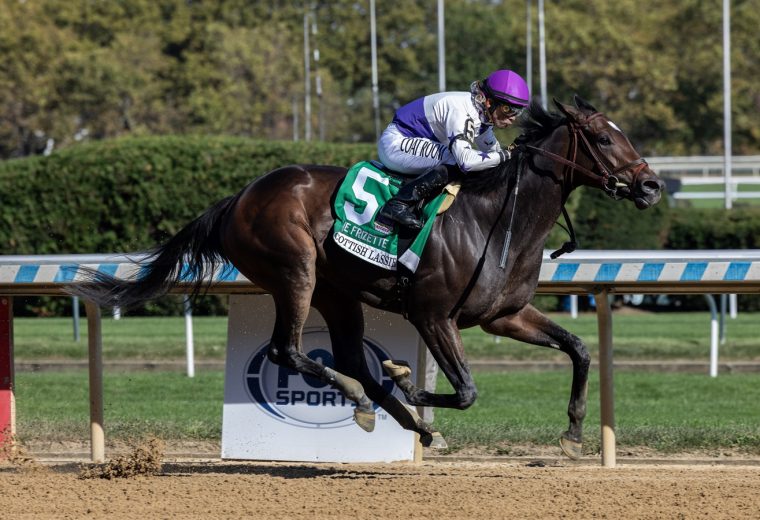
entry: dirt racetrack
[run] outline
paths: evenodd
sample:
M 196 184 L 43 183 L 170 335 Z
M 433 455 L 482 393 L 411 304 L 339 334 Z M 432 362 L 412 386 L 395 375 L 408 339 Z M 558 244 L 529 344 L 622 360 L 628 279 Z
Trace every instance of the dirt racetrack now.
M 376 465 L 227 462 L 215 461 L 165 463 L 159 475 L 114 479 L 80 479 L 78 464 L 14 466 L 0 464 L 0 510 L 4 519 L 31 518 L 262 518 L 397 519 L 587 518 L 678 518 L 735 519 L 760 517 L 760 466 L 674 465 L 622 465 L 615 469 L 603 469 L 596 460 L 579 463 L 483 462 L 434 462 Z

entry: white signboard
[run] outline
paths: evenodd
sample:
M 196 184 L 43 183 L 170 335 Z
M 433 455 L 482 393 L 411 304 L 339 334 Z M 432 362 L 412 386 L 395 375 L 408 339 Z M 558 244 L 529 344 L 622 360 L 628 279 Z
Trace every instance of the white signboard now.
M 221 458 L 232 459 L 344 462 L 382 462 L 414 460 L 415 434 L 401 428 L 396 421 L 381 408 L 377 408 L 375 430 L 370 433 L 363 431 L 353 420 L 353 403 L 345 399 L 341 393 L 316 378 L 306 377 L 290 369 L 271 363 L 266 354 L 275 319 L 273 300 L 269 295 L 231 295 L 230 300 Z M 415 329 L 400 316 L 365 307 L 365 329 L 364 348 L 370 370 L 377 381 L 389 389 L 403 402 L 404 397 L 382 370 L 382 361 L 390 358 L 408 360 L 413 374 L 417 373 L 418 337 Z M 329 366 L 333 366 L 329 334 L 320 315 L 312 309 L 303 336 L 303 349 L 308 356 Z

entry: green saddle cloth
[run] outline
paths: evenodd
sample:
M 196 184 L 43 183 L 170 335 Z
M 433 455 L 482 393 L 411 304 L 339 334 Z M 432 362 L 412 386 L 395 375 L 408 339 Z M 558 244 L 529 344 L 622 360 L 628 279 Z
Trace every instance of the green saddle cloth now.
M 398 256 L 398 236 L 393 227 L 375 220 L 380 208 L 397 192 L 401 185 L 402 181 L 388 175 L 372 162 L 364 161 L 351 167 L 339 189 L 335 199 L 334 208 L 337 217 L 333 229 L 335 242 L 346 251 L 376 266 L 390 270 L 396 270 L 399 262 L 412 272 L 416 271 L 424 246 L 428 239 L 433 225 L 434 218 L 445 197 L 444 193 L 425 204 L 422 218 L 424 225 L 408 249 Z

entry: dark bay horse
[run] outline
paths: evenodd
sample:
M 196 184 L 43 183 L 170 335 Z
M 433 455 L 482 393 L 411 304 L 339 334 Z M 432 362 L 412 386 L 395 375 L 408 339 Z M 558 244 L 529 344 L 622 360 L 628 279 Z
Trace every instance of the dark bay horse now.
M 615 124 L 576 95 L 574 107 L 555 102 L 560 112 L 551 114 L 534 102 L 520 124 L 524 132 L 512 161 L 476 176 L 464 175 L 463 188 L 452 207 L 436 221 L 413 281 L 403 300 L 398 298 L 396 273 L 370 265 L 339 248 L 332 239 L 333 214 L 332 199 L 347 170 L 338 166 L 290 165 L 264 175 L 233 196 L 220 201 L 154 251 L 136 280 L 121 280 L 94 273 L 73 291 L 102 305 L 126 307 L 162 295 L 190 274 L 200 291 L 205 277 L 222 262 L 230 262 L 247 278 L 273 296 L 277 314 L 268 353 L 269 360 L 330 383 L 356 404 L 355 420 L 366 431 L 374 429 L 374 402 L 384 408 L 405 428 L 418 432 L 424 445 L 446 445 L 438 432 L 370 377 L 362 345 L 364 326 L 361 302 L 408 316 L 454 389 L 452 394 L 435 394 L 416 387 L 404 362 L 392 362 L 384 366 L 411 405 L 464 409 L 472 405 L 478 395 L 464 352 L 459 329 L 480 325 L 486 332 L 562 351 L 572 359 L 573 373 L 568 411 L 569 427 L 560 438 L 561 449 L 571 458 L 580 457 L 590 357 L 582 341 L 547 318 L 530 304 L 537 285 L 544 244 L 571 191 L 582 184 L 603 190 L 615 198 L 632 200 L 640 210 L 659 202 L 663 185 Z M 316 308 L 325 319 L 331 338 L 335 365 L 332 369 L 308 358 L 301 349 L 301 334 L 310 307 Z

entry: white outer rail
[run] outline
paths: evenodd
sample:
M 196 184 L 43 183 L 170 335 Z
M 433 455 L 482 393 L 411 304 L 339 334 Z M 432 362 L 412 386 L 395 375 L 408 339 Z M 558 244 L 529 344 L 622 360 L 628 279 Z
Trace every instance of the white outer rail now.
M 689 192 L 679 191 L 670 195 L 677 200 L 708 200 L 721 199 L 725 197 L 725 192 L 721 191 Z M 755 199 L 760 198 L 760 192 L 756 191 L 740 191 L 731 191 L 731 197 L 733 200 L 744 199 Z
M 687 156 L 685 157 L 651 157 L 647 158 L 650 167 L 665 179 L 676 179 L 680 181 L 682 186 L 693 185 L 725 184 L 724 170 L 725 162 L 724 156 Z M 760 181 L 760 154 L 749 156 L 732 156 L 731 161 L 731 196 L 734 200 L 760 198 L 760 192 L 754 191 L 738 191 L 738 184 L 757 185 Z M 719 191 L 700 192 L 678 191 L 671 193 L 672 198 L 678 200 L 713 199 L 723 199 L 726 195 L 725 190 Z
M 615 435 L 612 314 L 608 296 L 612 294 L 661 294 L 760 293 L 760 250 L 714 250 L 710 251 L 578 251 L 551 261 L 545 255 L 539 279 L 538 292 L 548 294 L 595 294 L 599 335 L 599 352 L 602 464 L 606 467 L 616 467 Z M 711 357 L 717 366 L 717 352 L 713 350 Z
M 686 172 L 699 172 L 704 176 L 708 176 L 714 173 L 722 175 L 724 167 L 724 156 L 719 156 L 647 157 L 647 161 L 652 169 L 661 174 L 668 176 L 675 176 L 671 174 L 682 174 Z M 732 175 L 760 175 L 760 155 L 751 155 L 749 156 L 732 156 L 731 167 Z
M 610 294 L 760 293 L 760 250 L 716 250 L 712 251 L 578 251 L 552 261 L 545 252 L 537 292 L 545 294 L 595 294 L 599 334 L 599 355 L 602 440 L 602 465 L 609 468 L 616 465 L 615 441 L 612 314 L 608 298 Z M 0 294 L 4 296 L 42 294 L 64 296 L 66 287 L 79 279 L 78 266 L 84 265 L 121 277 L 133 275 L 140 269 L 134 262 L 142 259 L 140 255 L 55 255 L 51 256 L 0 256 Z M 89 332 L 91 416 L 91 452 L 93 461 L 102 461 L 104 457 L 102 378 L 102 343 L 100 325 L 100 309 L 89 301 L 86 305 Z M 216 273 L 209 293 L 263 293 L 234 269 L 222 269 Z M 177 287 L 177 293 L 186 292 L 188 285 Z

